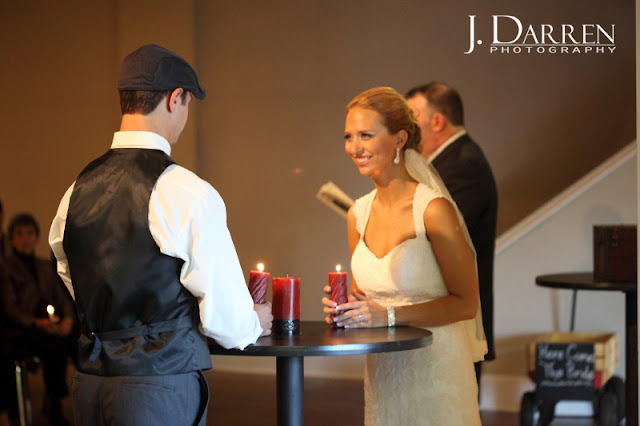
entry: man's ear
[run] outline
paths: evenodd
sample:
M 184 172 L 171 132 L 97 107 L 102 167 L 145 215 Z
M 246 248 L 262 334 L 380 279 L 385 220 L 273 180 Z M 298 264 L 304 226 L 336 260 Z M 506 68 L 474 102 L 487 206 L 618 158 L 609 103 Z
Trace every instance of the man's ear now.
M 182 104 L 182 102 L 181 97 L 184 92 L 185 91 L 181 88 L 176 88 L 171 92 L 167 98 L 167 108 L 169 112 L 174 112 L 178 106 Z
M 439 132 L 445 129 L 447 125 L 447 121 L 445 117 L 442 113 L 437 112 L 432 116 L 431 121 L 431 126 L 433 131 L 438 132 Z

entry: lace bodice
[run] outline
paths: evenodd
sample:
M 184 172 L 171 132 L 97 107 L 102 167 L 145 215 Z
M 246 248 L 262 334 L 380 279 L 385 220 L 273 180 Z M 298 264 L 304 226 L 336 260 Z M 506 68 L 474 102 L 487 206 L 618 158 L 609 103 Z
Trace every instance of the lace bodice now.
M 428 203 L 439 195 L 424 185 L 419 183 L 414 196 L 413 209 L 413 218 L 416 236 L 401 243 L 395 247 L 382 258 L 378 258 L 370 251 L 365 242 L 364 236 L 372 204 L 376 194 L 375 190 L 360 199 L 353 209 L 356 219 L 356 228 L 361 236 L 352 258 L 352 271 L 359 288 L 369 297 L 384 305 L 403 305 L 421 303 L 448 295 L 438 264 L 425 231 L 423 215 Z M 368 265 L 364 269 L 361 265 Z

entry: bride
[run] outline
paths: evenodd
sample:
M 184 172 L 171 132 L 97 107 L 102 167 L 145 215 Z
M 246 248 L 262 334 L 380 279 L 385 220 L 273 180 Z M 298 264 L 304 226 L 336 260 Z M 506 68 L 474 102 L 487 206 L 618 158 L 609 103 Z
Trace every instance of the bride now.
M 394 89 L 382 87 L 368 90 L 356 96 L 348 105 L 344 135 L 346 153 L 351 157 L 361 174 L 373 180 L 375 190 L 357 200 L 348 213 L 348 237 L 351 255 L 352 280 L 349 301 L 339 306 L 325 296 L 322 300 L 327 317 L 327 321 L 346 328 L 399 326 L 406 325 L 428 328 L 433 334 L 433 344 L 427 348 L 367 356 L 365 371 L 365 425 L 480 425 L 474 362 L 482 360 L 487 348 L 480 315 L 479 294 L 474 250 L 461 215 L 437 173 L 420 155 L 420 130 L 413 113 L 406 101 Z

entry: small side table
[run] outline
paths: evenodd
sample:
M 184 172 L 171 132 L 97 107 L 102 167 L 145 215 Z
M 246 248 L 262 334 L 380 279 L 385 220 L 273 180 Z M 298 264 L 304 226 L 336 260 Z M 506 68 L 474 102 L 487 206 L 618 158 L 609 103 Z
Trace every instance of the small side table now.
M 576 290 L 606 291 L 620 291 L 625 293 L 625 340 L 626 344 L 625 357 L 626 372 L 625 387 L 625 397 L 626 425 L 638 425 L 638 370 L 637 323 L 637 283 L 631 282 L 603 282 L 595 280 L 592 272 L 580 272 L 576 273 L 565 273 L 536 276 L 536 284 L 545 287 L 574 290 L 572 308 L 572 314 L 571 329 L 573 329 L 573 321 L 575 313 Z
M 333 329 L 323 321 L 301 321 L 300 334 L 289 336 L 279 336 L 275 334 L 259 338 L 254 345 L 250 345 L 244 350 L 224 349 L 210 339 L 209 346 L 211 355 L 256 356 L 267 356 L 276 357 L 277 421 L 278 426 L 303 426 L 304 356 L 332 356 L 392 352 L 416 349 L 428 346 L 432 343 L 432 333 L 425 329 L 410 327 Z

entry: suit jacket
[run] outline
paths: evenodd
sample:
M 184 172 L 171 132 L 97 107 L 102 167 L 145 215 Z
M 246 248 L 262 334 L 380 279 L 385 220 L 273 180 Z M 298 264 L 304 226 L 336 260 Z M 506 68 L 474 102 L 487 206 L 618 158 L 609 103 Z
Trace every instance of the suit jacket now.
M 6 258 L 4 264 L 0 263 L 0 298 L 5 317 L 12 327 L 29 328 L 34 326 L 36 319 L 46 317 L 46 304 L 52 304 L 55 309 L 55 315 L 61 318 L 68 317 L 75 321 L 75 315 L 71 301 L 63 285 L 56 276 L 50 261 L 35 257 L 36 278 L 19 258 L 11 252 Z
M 478 276 L 484 328 L 488 345 L 488 352 L 484 359 L 489 360 L 495 359 L 493 331 L 493 270 L 497 215 L 497 189 L 493 174 L 489 164 L 481 149 L 466 133 L 456 140 L 441 152 L 432 162 L 464 217 L 471 238 L 477 253 Z

